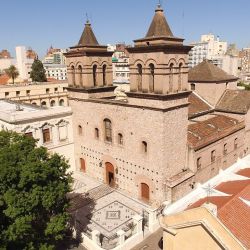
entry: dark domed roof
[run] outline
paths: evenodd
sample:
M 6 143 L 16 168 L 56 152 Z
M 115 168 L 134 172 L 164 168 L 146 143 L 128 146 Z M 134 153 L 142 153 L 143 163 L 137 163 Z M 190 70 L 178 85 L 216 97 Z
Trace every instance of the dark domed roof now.
M 79 46 L 84 46 L 88 45 L 93 46 L 98 46 L 99 44 L 92 29 L 91 25 L 89 21 L 87 21 L 85 25 L 85 27 L 80 39 L 78 43 Z

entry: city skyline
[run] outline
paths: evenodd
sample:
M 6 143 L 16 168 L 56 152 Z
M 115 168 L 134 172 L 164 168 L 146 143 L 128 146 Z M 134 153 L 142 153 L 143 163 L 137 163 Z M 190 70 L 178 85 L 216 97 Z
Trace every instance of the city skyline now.
M 68 2 L 56 0 L 52 2 L 47 0 L 43 0 L 43 4 L 39 4 L 29 0 L 20 2 L 16 0 L 9 2 L 4 0 L 1 5 L 2 9 L 11 10 L 12 16 L 11 19 L 8 11 L 3 12 L 0 18 L 2 25 L 1 29 L 3 35 L 0 42 L 0 49 L 8 49 L 14 57 L 14 50 L 15 46 L 22 45 L 33 48 L 42 58 L 45 54 L 47 49 L 51 46 L 62 48 L 66 48 L 75 45 L 79 39 L 88 15 L 99 43 L 104 44 L 114 44 L 120 42 L 124 42 L 127 44 L 132 44 L 134 39 L 144 37 L 153 15 L 158 1 L 153 0 L 145 2 L 141 0 L 136 1 L 128 0 L 126 2 L 111 0 L 107 2 L 95 0 L 87 0 L 80 2 L 76 0 Z M 246 47 L 250 44 L 250 35 L 246 34 L 247 26 L 247 11 L 250 7 L 250 3 L 244 0 L 234 1 L 229 2 L 225 0 L 217 1 L 215 6 L 215 0 L 209 1 L 199 1 L 203 3 L 198 6 L 196 0 L 185 1 L 183 0 L 170 1 L 162 0 L 162 5 L 169 23 L 175 36 L 185 38 L 185 44 L 200 40 L 200 35 L 211 32 L 229 43 L 236 43 L 239 48 Z M 242 13 L 235 19 L 232 17 L 240 11 Z

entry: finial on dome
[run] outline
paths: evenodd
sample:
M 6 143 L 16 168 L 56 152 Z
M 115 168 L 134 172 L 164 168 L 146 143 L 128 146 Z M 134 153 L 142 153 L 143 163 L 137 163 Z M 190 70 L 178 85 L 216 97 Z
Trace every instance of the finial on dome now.
M 90 25 L 90 22 L 88 17 L 88 13 L 86 13 L 86 25 Z
M 159 0 L 159 4 L 158 2 L 155 12 L 162 11 L 163 11 L 162 5 L 161 4 L 161 0 Z

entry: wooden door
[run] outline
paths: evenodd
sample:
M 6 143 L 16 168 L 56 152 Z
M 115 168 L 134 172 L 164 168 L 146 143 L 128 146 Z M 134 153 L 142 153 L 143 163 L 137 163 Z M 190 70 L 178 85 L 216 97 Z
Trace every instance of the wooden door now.
M 106 164 L 105 162 L 106 172 L 106 183 L 112 187 L 114 187 L 115 183 L 115 178 L 114 167 L 111 163 L 107 162 Z
M 80 158 L 80 170 L 85 173 L 86 172 L 86 168 L 85 161 L 83 158 Z
M 148 201 L 150 197 L 148 196 L 150 196 L 149 193 L 149 186 L 147 184 L 143 183 L 141 183 L 141 197 L 143 200 L 147 200 Z

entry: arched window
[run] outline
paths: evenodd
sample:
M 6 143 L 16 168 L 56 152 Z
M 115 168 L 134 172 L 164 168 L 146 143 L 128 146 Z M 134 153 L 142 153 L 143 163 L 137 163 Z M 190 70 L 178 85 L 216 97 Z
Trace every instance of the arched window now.
M 118 133 L 118 143 L 119 145 L 123 145 L 123 135 L 120 133 Z
M 97 128 L 95 128 L 95 138 L 98 139 L 99 139 L 99 129 Z
M 110 120 L 108 119 L 104 119 L 104 123 L 105 135 L 105 141 L 112 142 L 112 125 Z
M 56 103 L 55 104 L 55 100 L 53 100 L 50 102 L 50 106 L 53 107 L 54 107 Z
M 82 72 L 83 74 L 82 66 L 80 65 L 78 66 L 79 80 L 79 85 L 82 86 L 83 86 L 83 79 Z
M 194 83 L 192 83 L 191 86 L 191 90 L 194 91 L 195 91 L 195 87 L 196 87 Z
M 82 127 L 81 125 L 78 125 L 78 134 L 81 135 L 82 135 L 83 132 Z
M 178 80 L 178 90 L 181 90 L 182 86 L 182 68 L 183 64 L 181 62 L 179 65 Z
M 147 153 L 148 149 L 147 144 L 147 142 L 143 141 L 142 142 L 142 151 L 143 153 Z
M 227 144 L 228 143 L 224 144 L 223 153 L 225 156 L 227 153 Z
M 59 102 L 59 106 L 64 106 L 64 100 L 62 98 Z
M 45 101 L 44 100 L 41 104 L 42 107 L 46 107 L 47 105 Z
M 197 170 L 201 169 L 201 157 L 200 157 L 198 158 L 197 159 Z
M 47 143 L 51 142 L 50 130 L 51 129 L 46 127 L 42 129 L 43 139 L 43 143 Z
M 93 68 L 93 85 L 96 86 L 97 86 L 97 65 L 94 65 Z
M 155 76 L 155 68 L 154 64 L 150 63 L 149 66 L 150 73 L 149 76 L 149 88 L 150 92 L 154 92 L 154 86 L 155 78 L 154 80 Z
M 75 85 L 75 68 L 72 64 L 71 68 L 72 80 L 72 84 Z
M 169 89 L 171 93 L 173 90 L 173 79 L 174 69 L 174 65 L 172 62 L 170 65 L 169 72 L 170 70 L 169 79 Z
M 238 147 L 238 138 L 235 138 L 234 141 L 234 149 L 237 149 Z
M 35 102 L 33 102 L 32 105 L 37 105 L 37 103 Z
M 103 80 L 103 86 L 105 86 L 107 84 L 106 79 L 106 70 L 107 66 L 105 65 L 104 64 L 102 68 Z
M 215 162 L 216 156 L 216 151 L 214 150 L 212 151 L 211 152 L 211 161 L 212 163 Z
M 142 91 L 142 66 L 143 65 L 139 64 L 137 66 L 137 79 L 138 91 Z

